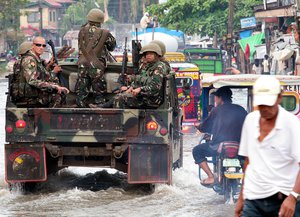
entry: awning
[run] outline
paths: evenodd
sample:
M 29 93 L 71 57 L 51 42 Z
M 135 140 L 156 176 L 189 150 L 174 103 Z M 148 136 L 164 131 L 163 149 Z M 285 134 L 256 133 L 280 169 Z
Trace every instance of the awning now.
M 272 9 L 256 12 L 255 13 L 255 18 L 265 18 L 282 17 L 291 17 L 295 16 L 295 12 L 293 8 L 293 6 L 284 8 L 276 9 Z
M 254 74 L 242 74 L 238 75 L 229 75 L 215 76 L 207 77 L 202 80 L 202 86 L 205 87 L 210 87 L 211 85 L 215 88 L 219 88 L 223 86 L 237 86 L 242 87 L 242 86 L 246 87 L 253 86 L 254 82 L 262 75 Z M 277 75 L 276 75 L 274 75 L 280 82 L 282 86 L 296 85 L 300 85 L 300 76 Z
M 248 43 L 250 47 L 250 60 L 254 59 L 253 58 L 253 55 L 256 50 L 255 51 L 255 46 L 258 45 L 262 44 L 264 37 L 265 39 L 265 35 L 264 33 L 260 33 L 244 39 L 238 40 L 238 42 L 240 45 L 244 53 L 245 53 L 245 50 Z
M 274 59 L 278 60 L 279 61 L 284 61 L 290 59 L 293 54 L 294 54 L 295 50 L 289 48 L 285 48 L 285 49 L 278 51 L 272 53 Z

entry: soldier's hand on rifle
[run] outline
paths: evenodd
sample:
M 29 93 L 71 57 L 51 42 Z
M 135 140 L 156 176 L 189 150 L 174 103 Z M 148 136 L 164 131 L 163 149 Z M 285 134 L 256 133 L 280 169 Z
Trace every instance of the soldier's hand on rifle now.
M 128 87 L 126 86 L 122 86 L 120 89 L 121 92 L 128 90 Z
M 63 94 L 68 94 L 70 92 L 69 89 L 68 89 L 65 87 L 60 86 L 58 85 L 53 86 L 57 89 L 58 94 L 65 93 Z
M 130 88 L 126 90 L 126 93 L 132 93 L 133 89 L 131 86 Z
M 57 73 L 61 72 L 62 68 L 61 70 L 61 66 L 57 65 L 56 65 L 53 70 L 53 72 L 57 74 Z
M 141 92 L 141 88 L 139 87 L 137 88 L 132 90 L 132 92 L 133 96 L 139 95 L 137 94 Z

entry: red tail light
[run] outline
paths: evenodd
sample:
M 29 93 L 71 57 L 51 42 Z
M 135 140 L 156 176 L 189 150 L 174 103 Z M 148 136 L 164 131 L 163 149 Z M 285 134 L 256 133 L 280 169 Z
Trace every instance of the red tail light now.
M 237 156 L 238 152 L 238 147 L 232 146 L 229 147 L 227 146 L 224 151 L 225 151 L 225 156 L 229 158 L 233 158 Z
M 8 133 L 12 133 L 13 129 L 12 126 L 8 125 L 7 127 L 6 125 L 6 132 Z
M 158 125 L 155 121 L 151 121 L 149 122 L 148 122 L 146 126 L 147 130 L 153 131 L 157 130 L 158 126 Z
M 16 128 L 25 128 L 26 126 L 26 122 L 23 120 L 18 120 L 16 123 Z
M 160 134 L 164 136 L 165 135 L 169 132 L 168 131 L 165 127 L 162 127 L 160 130 Z

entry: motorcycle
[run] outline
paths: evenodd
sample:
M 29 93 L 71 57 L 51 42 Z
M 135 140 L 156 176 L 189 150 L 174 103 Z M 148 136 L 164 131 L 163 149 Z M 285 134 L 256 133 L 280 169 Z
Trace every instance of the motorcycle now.
M 208 163 L 213 163 L 213 173 L 215 178 L 215 182 L 212 187 L 214 191 L 220 195 L 224 195 L 224 202 L 229 203 L 232 197 L 233 202 L 237 201 L 241 187 L 243 175 L 242 165 L 244 161 L 238 155 L 239 143 L 234 141 L 224 141 L 219 144 L 217 151 L 217 155 L 212 157 L 212 160 L 209 160 Z M 199 143 L 206 143 L 212 140 L 212 135 L 205 133 Z M 199 166 L 199 178 L 201 181 L 201 169 Z

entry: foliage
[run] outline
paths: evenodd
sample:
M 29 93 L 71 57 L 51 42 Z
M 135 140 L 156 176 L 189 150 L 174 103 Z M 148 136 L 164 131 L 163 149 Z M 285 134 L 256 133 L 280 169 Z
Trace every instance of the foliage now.
M 64 35 L 68 30 L 77 29 L 82 25 L 86 23 L 87 22 L 86 17 L 88 13 L 91 9 L 96 8 L 96 6 L 95 1 L 99 5 L 101 10 L 104 11 L 104 0 L 83 0 L 79 1 L 75 4 L 70 5 L 68 8 L 62 22 L 62 26 L 61 35 Z M 115 21 L 111 19 L 106 22 L 107 24 L 112 23 Z
M 0 35 L 2 35 L 3 36 L 6 43 L 4 49 L 11 50 L 12 50 L 15 54 L 17 49 L 19 42 L 23 41 L 23 35 L 18 34 L 18 31 L 20 27 L 20 9 L 23 8 L 26 3 L 28 3 L 28 0 L 0 0 Z
M 138 23 L 143 15 L 144 12 L 146 7 L 153 4 L 158 4 L 158 0 L 121 0 L 123 1 L 117 0 L 109 0 L 108 8 L 110 16 L 114 18 L 116 20 L 121 23 Z
M 0 3 L 0 9 L 1 7 L 0 14 L 0 31 L 2 30 L 6 30 L 7 28 L 18 29 L 20 25 L 19 25 L 20 9 L 21 8 L 27 3 L 28 3 L 28 0 L 1 0 Z
M 228 4 L 228 0 L 169 0 L 165 3 L 156 5 L 150 5 L 147 9 L 153 16 L 157 16 L 160 25 L 171 29 L 175 29 L 177 27 L 188 34 L 197 34 L 206 35 L 212 36 L 216 32 L 220 35 L 226 34 L 227 30 Z M 253 16 L 252 6 L 257 4 L 261 4 L 261 0 L 235 0 L 235 5 L 234 26 L 236 30 L 239 26 L 239 19 L 243 17 Z

